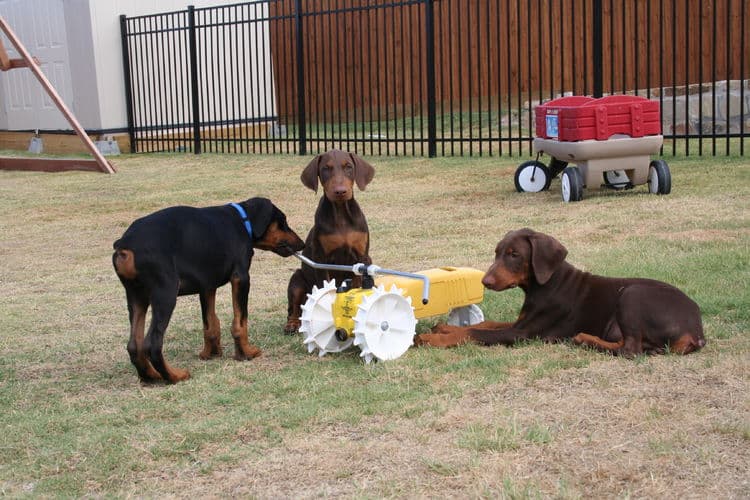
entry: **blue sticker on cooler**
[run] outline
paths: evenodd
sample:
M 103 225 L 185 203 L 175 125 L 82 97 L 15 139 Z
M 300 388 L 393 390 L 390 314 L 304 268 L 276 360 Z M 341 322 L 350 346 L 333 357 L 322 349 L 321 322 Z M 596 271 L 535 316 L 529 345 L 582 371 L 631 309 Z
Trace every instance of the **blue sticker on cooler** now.
M 549 137 L 558 138 L 558 116 L 555 114 L 547 114 L 546 117 L 546 135 Z

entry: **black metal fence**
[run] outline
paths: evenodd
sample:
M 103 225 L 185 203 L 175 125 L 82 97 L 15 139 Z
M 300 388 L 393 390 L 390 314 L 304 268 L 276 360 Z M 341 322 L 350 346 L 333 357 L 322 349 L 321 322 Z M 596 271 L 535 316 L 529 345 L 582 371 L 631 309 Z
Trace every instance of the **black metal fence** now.
M 166 151 L 314 154 L 335 147 L 369 155 L 528 155 L 534 130 L 533 109 L 536 104 L 564 94 L 598 95 L 631 93 L 660 101 L 666 153 L 744 155 L 750 122 L 750 66 L 747 34 L 747 0 L 318 0 L 260 0 L 236 4 L 121 19 L 123 60 L 127 84 L 128 124 L 133 152 Z

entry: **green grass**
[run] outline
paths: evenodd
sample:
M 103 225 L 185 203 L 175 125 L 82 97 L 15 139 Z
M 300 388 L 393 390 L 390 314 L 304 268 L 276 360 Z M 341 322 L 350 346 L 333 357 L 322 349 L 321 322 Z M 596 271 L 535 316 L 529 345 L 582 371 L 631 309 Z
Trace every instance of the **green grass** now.
M 683 289 L 701 305 L 708 344 L 702 352 L 685 357 L 669 355 L 625 360 L 564 344 L 523 343 L 511 348 L 467 346 L 449 350 L 414 348 L 395 361 L 363 365 L 357 349 L 321 358 L 307 353 L 299 338 L 281 334 L 286 312 L 286 283 L 298 262 L 258 251 L 251 267 L 250 336 L 264 351 L 260 358 L 242 364 L 231 359 L 229 291 L 220 289 L 216 308 L 224 330 L 225 358 L 204 362 L 196 356 L 202 345 L 198 298 L 180 297 L 165 340 L 165 355 L 171 364 L 191 370 L 191 380 L 173 386 L 140 384 L 125 350 L 128 328 L 124 292 L 111 267 L 111 244 L 135 218 L 171 204 L 214 205 L 259 195 L 272 197 L 302 236 L 310 229 L 317 196 L 300 185 L 299 175 L 309 156 L 158 155 L 113 157 L 118 174 L 0 172 L 0 304 L 0 494 L 13 497 L 244 496 L 267 498 L 326 496 L 368 497 L 564 497 L 668 496 L 739 497 L 748 493 L 743 478 L 750 455 L 747 445 L 750 342 L 750 162 L 742 158 L 669 158 L 674 188 L 669 196 L 648 195 L 644 187 L 621 193 L 589 189 L 580 203 L 562 204 L 557 180 L 548 193 L 518 194 L 513 187 L 514 160 L 494 158 L 368 158 L 378 170 L 371 186 L 356 195 L 367 216 L 372 236 L 371 255 L 377 265 L 411 272 L 446 264 L 487 269 L 496 243 L 506 231 L 526 226 L 555 235 L 568 249 L 571 263 L 596 274 L 644 276 L 668 281 Z M 487 319 L 513 320 L 524 298 L 519 289 L 500 293 L 487 292 L 481 306 Z M 417 331 L 426 331 L 443 317 L 420 320 Z

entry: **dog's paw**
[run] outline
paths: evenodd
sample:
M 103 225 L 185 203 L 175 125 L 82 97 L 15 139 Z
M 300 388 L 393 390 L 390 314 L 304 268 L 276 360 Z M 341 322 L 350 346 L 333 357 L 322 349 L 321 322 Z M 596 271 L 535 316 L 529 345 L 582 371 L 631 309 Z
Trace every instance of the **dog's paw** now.
M 424 333 L 416 336 L 415 341 L 415 345 L 420 346 L 442 347 L 446 347 L 449 345 L 445 343 L 444 335 L 440 334 L 428 333 Z
M 217 348 L 219 349 L 209 346 L 205 346 L 203 350 L 199 354 L 199 358 L 202 360 L 208 360 L 213 358 L 222 357 L 223 351 L 221 347 Z
M 166 381 L 171 384 L 174 384 L 178 382 L 187 380 L 190 378 L 190 374 L 189 370 L 171 367 L 168 367 L 168 378 Z
M 576 335 L 571 339 L 574 344 L 579 345 L 586 343 L 586 341 L 583 333 L 580 333 Z
M 234 359 L 238 361 L 243 361 L 250 360 L 260 355 L 262 351 L 257 347 L 253 345 L 249 345 L 246 349 L 242 350 L 238 350 L 235 352 Z
M 429 333 L 419 334 L 415 340 L 415 344 L 421 346 L 428 346 L 444 348 L 453 347 L 472 342 L 467 330 L 459 327 L 455 327 L 448 325 L 444 325 L 448 328 L 442 329 L 437 333 Z M 435 332 L 434 327 L 432 332 Z
M 414 338 L 414 346 L 418 347 L 421 346 L 429 345 L 427 337 L 423 339 L 423 336 L 429 335 L 431 334 L 417 334 Z
M 301 321 L 297 319 L 291 319 L 287 321 L 287 322 L 284 328 L 284 333 L 288 335 L 292 335 L 297 334 L 301 325 Z

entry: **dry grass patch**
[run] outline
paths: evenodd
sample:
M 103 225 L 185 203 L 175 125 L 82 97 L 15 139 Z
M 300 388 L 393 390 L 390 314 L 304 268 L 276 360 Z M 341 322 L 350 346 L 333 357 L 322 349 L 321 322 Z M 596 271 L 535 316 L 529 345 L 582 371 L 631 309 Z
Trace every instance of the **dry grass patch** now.
M 514 158 L 368 158 L 378 170 L 372 184 L 357 197 L 371 224 L 371 255 L 378 265 L 412 272 L 441 265 L 489 266 L 496 242 L 509 230 L 525 226 L 554 235 L 567 246 L 571 263 L 597 274 L 647 276 L 679 285 L 701 305 L 709 345 L 696 355 L 619 359 L 564 344 L 527 343 L 511 348 L 412 349 L 396 361 L 363 366 L 356 350 L 320 359 L 307 354 L 298 338 L 281 335 L 286 313 L 286 285 L 298 262 L 258 251 L 251 268 L 250 335 L 265 351 L 259 359 L 244 363 L 233 362 L 228 331 L 231 307 L 228 289 L 219 290 L 217 310 L 225 332 L 226 358 L 204 362 L 196 356 L 202 345 L 198 298 L 180 297 L 165 340 L 166 357 L 177 366 L 191 369 L 192 380 L 173 386 L 141 386 L 125 352 L 128 324 L 123 291 L 111 267 L 111 244 L 134 218 L 171 204 L 214 205 L 258 195 L 272 198 L 300 234 L 307 234 L 318 197 L 302 186 L 298 176 L 310 158 L 289 156 L 154 155 L 117 157 L 118 175 L 1 172 L 0 314 L 0 450 L 0 492 L 12 496 L 124 496 L 304 498 L 323 497 L 514 497 L 747 498 L 750 494 L 750 398 L 750 291 L 750 167 L 744 159 L 672 159 L 673 191 L 669 196 L 648 195 L 644 186 L 622 193 L 587 189 L 583 202 L 563 205 L 557 180 L 549 193 L 519 194 L 513 188 Z M 513 319 L 522 301 L 521 292 L 486 293 L 482 307 L 489 318 Z M 417 326 L 424 331 L 440 318 L 430 318 Z

